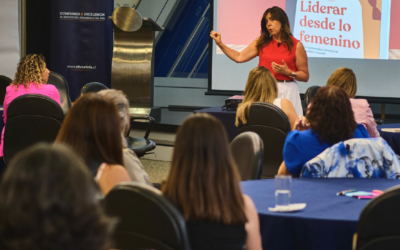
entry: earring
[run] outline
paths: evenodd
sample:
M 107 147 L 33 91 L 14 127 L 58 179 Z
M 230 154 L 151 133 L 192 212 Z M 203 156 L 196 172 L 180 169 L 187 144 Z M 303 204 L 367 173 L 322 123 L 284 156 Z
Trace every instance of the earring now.
M 269 37 L 272 37 L 271 33 L 269 33 Z

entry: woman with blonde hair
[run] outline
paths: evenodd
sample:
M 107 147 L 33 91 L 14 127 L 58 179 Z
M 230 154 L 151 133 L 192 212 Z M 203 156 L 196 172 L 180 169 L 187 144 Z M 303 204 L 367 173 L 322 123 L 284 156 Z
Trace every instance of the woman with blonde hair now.
M 350 99 L 350 101 L 354 115 L 355 120 L 358 124 L 362 124 L 367 130 L 371 138 L 372 137 L 380 137 L 379 133 L 376 127 L 377 125 L 375 122 L 372 111 L 367 100 L 363 99 L 354 99 L 357 91 L 357 81 L 355 73 L 350 68 L 341 67 L 334 71 L 329 78 L 327 82 L 326 86 L 334 86 L 338 87 L 342 89 L 346 92 Z
M 6 94 L 4 99 L 3 108 L 3 116 L 5 127 L 6 125 L 7 113 L 7 109 L 12 100 L 20 96 L 27 94 L 39 94 L 47 96 L 53 99 L 61 106 L 60 96 L 57 88 L 53 85 L 47 85 L 47 83 L 50 71 L 47 69 L 44 56 L 35 54 L 29 54 L 22 58 L 19 63 L 17 69 L 13 82 L 6 89 Z M 3 157 L 4 133 L 5 128 L 4 126 L 2 133 L 0 149 L 0 157 Z
M 125 136 L 129 135 L 130 125 L 129 102 L 124 93 L 120 90 L 111 89 L 107 89 L 98 92 L 102 97 L 114 103 L 118 111 L 120 117 L 121 125 L 121 134 L 124 147 L 123 150 L 123 165 L 126 169 L 132 181 L 151 185 L 148 174 L 145 171 L 139 159 L 136 155 L 134 151 L 129 149 L 126 144 Z
M 191 116 L 184 121 L 177 132 L 170 172 L 167 180 L 162 189 L 164 194 L 182 213 L 186 221 L 192 250 L 208 250 L 219 249 L 232 250 L 241 249 L 256 250 L 262 250 L 258 215 L 255 207 L 250 197 L 242 194 L 239 185 L 240 177 L 229 148 L 227 134 L 221 122 L 216 118 L 207 114 L 200 113 Z
M 252 103 L 257 102 L 265 102 L 273 104 L 283 110 L 288 117 L 292 128 L 297 117 L 297 115 L 292 103 L 289 100 L 277 98 L 278 96 L 278 89 L 276 80 L 269 70 L 262 66 L 258 66 L 250 71 L 246 85 L 244 94 L 244 98 L 242 102 L 238 107 L 237 112 L 235 125 L 238 126 L 241 121 L 244 125 L 247 122 L 246 115 L 248 115 L 250 111 L 250 107 Z

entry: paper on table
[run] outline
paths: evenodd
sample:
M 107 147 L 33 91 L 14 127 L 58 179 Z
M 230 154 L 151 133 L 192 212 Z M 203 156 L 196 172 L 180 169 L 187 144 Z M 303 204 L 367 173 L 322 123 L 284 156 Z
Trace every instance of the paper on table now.
M 398 133 L 400 132 L 400 128 L 382 128 L 381 131 L 387 132 Z
M 268 210 L 271 212 L 292 212 L 301 210 L 305 208 L 306 207 L 306 203 L 299 203 L 297 204 L 290 204 L 289 206 L 273 207 L 274 208 L 269 207 Z

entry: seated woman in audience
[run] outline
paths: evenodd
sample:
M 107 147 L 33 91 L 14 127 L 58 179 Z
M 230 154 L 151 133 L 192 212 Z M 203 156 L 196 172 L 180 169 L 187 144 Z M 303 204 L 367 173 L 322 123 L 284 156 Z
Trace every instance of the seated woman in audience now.
M 266 68 L 262 66 L 258 66 L 250 71 L 246 85 L 244 93 L 244 98 L 242 102 L 238 107 L 237 112 L 235 125 L 238 126 L 241 121 L 244 125 L 247 122 L 246 117 L 250 111 L 250 107 L 252 103 L 257 102 L 265 102 L 273 104 L 282 109 L 288 117 L 292 128 L 297 117 L 297 115 L 292 103 L 286 99 L 281 99 L 277 98 L 278 94 L 278 89 L 276 80 L 270 71 Z
M 139 159 L 136 155 L 135 152 L 127 148 L 125 137 L 127 135 L 129 135 L 130 125 L 129 102 L 124 93 L 120 90 L 109 89 L 98 92 L 104 98 L 114 103 L 118 110 L 121 122 L 121 127 L 122 141 L 124 146 L 123 153 L 123 165 L 126 169 L 132 181 L 138 182 L 151 185 L 148 174 L 144 170 L 142 165 Z
M 187 222 L 187 228 L 192 250 L 201 250 L 226 249 L 224 250 L 244 249 L 244 244 L 248 250 L 262 249 L 258 215 L 251 198 L 241 193 L 239 184 L 240 178 L 228 146 L 228 141 L 225 129 L 219 120 L 209 115 L 200 113 L 187 118 L 179 128 L 176 138 L 170 172 L 167 180 L 162 189 L 164 194 L 182 213 Z
M 90 93 L 80 97 L 71 108 L 68 112 L 57 137 L 55 141 L 64 143 L 75 149 L 85 161 L 99 185 L 103 193 L 106 194 L 117 184 L 124 181 L 130 181 L 130 178 L 126 170 L 123 166 L 123 149 L 122 138 L 120 130 L 120 119 L 115 105 L 98 94 L 94 93 Z
M 55 249 L 72 250 L 98 250 L 109 249 L 109 241 L 114 221 L 107 217 L 100 206 L 98 198 L 99 190 L 86 166 L 81 158 L 66 146 L 57 145 L 38 144 L 16 155 L 7 169 L 0 185 L 0 250 L 34 250 L 38 249 L 45 250 Z
M 326 86 L 336 86 L 344 90 L 347 94 L 350 99 L 350 101 L 354 115 L 355 120 L 358 124 L 362 124 L 366 128 L 368 132 L 371 137 L 379 137 L 379 133 L 376 127 L 377 125 L 375 122 L 372 111 L 366 99 L 354 99 L 357 91 L 357 81 L 356 76 L 351 69 L 342 67 L 334 71 L 328 80 Z
M 294 130 L 287 135 L 283 151 L 283 157 L 284 161 L 279 169 L 278 174 L 289 174 L 295 176 L 299 176 L 302 168 L 304 164 L 315 157 L 334 144 L 346 140 L 354 138 L 370 138 L 368 133 L 364 126 L 356 123 L 353 114 L 348 96 L 342 89 L 334 86 L 328 87 L 321 87 L 312 99 L 307 114 L 306 119 L 298 118 L 295 123 Z
M 4 99 L 3 108 L 3 120 L 6 127 L 7 109 L 12 100 L 22 95 L 29 94 L 39 94 L 47 96 L 53 99 L 61 106 L 60 96 L 58 91 L 54 85 L 47 85 L 47 83 L 50 71 L 46 68 L 45 58 L 41 55 L 33 54 L 29 54 L 22 58 L 19 63 L 17 69 L 13 82 L 6 89 L 6 94 Z M 3 157 L 4 127 L 2 132 L 0 150 L 0 157 Z

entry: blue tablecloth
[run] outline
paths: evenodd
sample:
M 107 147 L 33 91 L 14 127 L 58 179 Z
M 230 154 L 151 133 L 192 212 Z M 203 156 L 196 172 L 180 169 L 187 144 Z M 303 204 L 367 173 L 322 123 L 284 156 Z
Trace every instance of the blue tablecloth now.
M 291 203 L 307 203 L 307 207 L 301 211 L 290 213 L 274 213 L 268 211 L 268 207 L 274 207 L 275 203 L 275 191 L 274 180 L 270 179 L 253 181 L 246 181 L 241 183 L 243 192 L 252 198 L 259 214 L 261 235 L 263 245 L 263 249 L 272 250 L 276 249 L 283 250 L 299 249 L 316 250 L 348 250 L 352 249 L 352 239 L 355 232 L 360 213 L 364 207 L 369 201 L 342 196 L 336 196 L 336 193 L 344 190 L 355 189 L 360 191 L 385 190 L 393 186 L 400 184 L 400 180 L 374 179 L 302 179 L 294 178 L 292 181 L 292 192 Z
M 219 107 L 213 107 L 194 111 L 194 113 L 203 112 L 208 113 L 214 116 L 220 120 L 223 124 L 226 129 L 229 139 L 229 141 L 232 141 L 238 134 L 238 129 L 235 125 L 235 123 L 236 111 L 231 111 L 221 110 L 221 109 L 220 105 Z
M 400 124 L 398 123 L 394 124 L 390 124 L 378 125 L 377 128 L 381 137 L 386 141 L 397 155 L 400 155 L 400 133 L 396 133 L 381 131 L 382 128 L 400 128 Z

